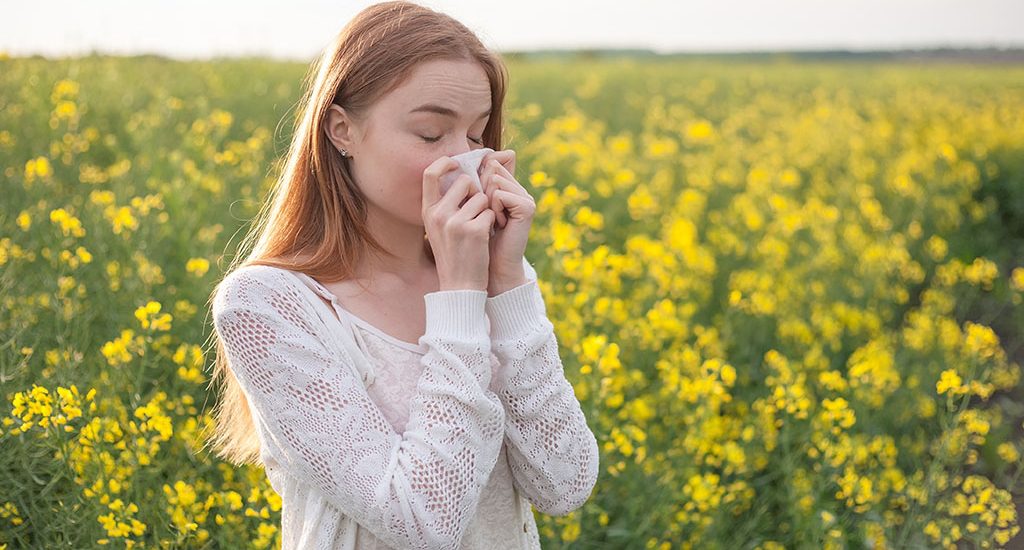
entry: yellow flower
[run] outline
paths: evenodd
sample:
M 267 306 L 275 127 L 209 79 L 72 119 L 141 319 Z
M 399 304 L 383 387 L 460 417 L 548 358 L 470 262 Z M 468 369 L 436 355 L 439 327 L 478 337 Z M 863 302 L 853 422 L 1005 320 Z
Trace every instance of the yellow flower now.
M 121 234 L 124 229 L 136 230 L 140 224 L 133 214 L 131 208 L 126 206 L 118 207 L 111 205 L 104 209 L 104 215 L 112 225 L 112 229 L 115 234 Z
M 566 523 L 563 529 L 561 537 L 562 541 L 567 542 L 571 542 L 577 540 L 581 532 L 580 523 L 577 519 L 577 521 L 571 521 Z
M 574 226 L 556 219 L 552 223 L 551 234 L 552 232 L 552 248 L 558 251 L 568 251 L 577 249 L 580 243 L 577 230 Z
M 579 226 L 587 227 L 594 230 L 601 230 L 604 225 L 604 218 L 602 214 L 594 211 L 589 206 L 584 206 L 579 209 L 574 217 L 573 221 Z
M 974 260 L 971 265 L 966 267 L 963 274 L 966 281 L 976 284 L 987 290 L 991 289 L 994 279 L 998 277 L 999 273 L 998 266 L 992 261 L 986 258 L 978 258 Z
M 210 116 L 211 121 L 215 126 L 222 127 L 230 126 L 233 120 L 233 115 L 229 112 L 219 109 L 214 109 Z
M 966 332 L 964 344 L 967 352 L 972 355 L 982 358 L 986 358 L 1001 357 L 1004 353 L 1000 346 L 999 338 L 991 328 L 987 326 L 967 321 L 966 324 Z
M 47 158 L 42 156 L 27 160 L 24 171 L 24 175 L 26 182 L 31 183 L 39 179 L 44 179 L 49 177 L 52 173 L 52 168 Z
M 59 225 L 64 235 L 67 236 L 72 235 L 76 237 L 81 237 L 85 235 L 85 231 L 81 226 L 80 220 L 61 207 L 50 212 L 50 221 Z
M 654 159 L 670 157 L 674 155 L 678 152 L 678 143 L 670 137 L 651 138 L 648 143 L 647 154 L 648 157 Z
M 186 264 L 186 271 L 198 277 L 202 277 L 208 270 L 210 264 L 208 260 L 204 258 L 190 258 Z
M 727 364 L 722 366 L 719 374 L 723 382 L 728 386 L 732 386 L 736 379 L 736 372 L 734 367 Z
M 177 371 L 178 376 L 187 382 L 200 383 L 205 381 L 201 368 L 204 362 L 204 358 L 201 346 L 181 344 L 171 358 L 176 364 L 180 365 Z
M 534 171 L 529 176 L 529 183 L 534 187 L 551 187 L 555 182 L 545 171 Z
M 932 259 L 936 261 L 941 261 L 946 256 L 948 249 L 947 242 L 942 238 L 938 236 L 931 236 L 927 242 L 927 250 Z
M 939 395 L 949 391 L 953 394 L 961 394 L 966 392 L 967 388 L 962 384 L 962 380 L 955 370 L 949 369 L 942 372 L 940 379 L 936 385 L 936 390 Z
M 94 393 L 93 389 L 82 399 L 75 384 L 67 388 L 59 386 L 56 389 L 56 397 L 45 387 L 34 384 L 28 392 L 16 392 L 12 399 L 12 406 L 11 417 L 21 420 L 21 425 L 12 429 L 12 433 L 19 432 L 26 432 L 34 426 L 46 428 L 51 425 L 64 426 L 64 431 L 74 431 L 74 427 L 68 425 L 70 420 L 82 417 L 83 406 L 88 403 L 90 412 L 95 409 L 92 403 Z M 13 423 L 4 421 L 5 426 Z
M 1015 463 L 1020 457 L 1020 453 L 1012 442 L 1005 442 L 997 446 L 997 453 L 1002 459 L 1008 463 Z
M 700 142 L 705 141 L 713 135 L 713 127 L 707 120 L 701 120 L 687 124 L 686 131 L 686 136 L 688 140 L 695 142 Z
M 831 370 L 819 373 L 818 377 L 819 383 L 830 390 L 835 391 L 844 391 L 847 387 L 847 383 L 840 372 L 835 370 Z
M 841 397 L 834 399 L 823 399 L 822 404 L 824 409 L 823 413 L 823 417 L 830 422 L 835 422 L 839 427 L 848 428 L 854 425 L 856 421 L 855 412 L 849 408 L 847 400 Z M 838 433 L 837 429 L 833 428 L 832 433 Z
M 633 220 L 639 220 L 647 217 L 657 212 L 658 207 L 654 197 L 650 192 L 646 185 L 638 185 L 627 200 L 627 208 Z
M 990 425 L 989 421 L 985 418 L 979 410 L 973 409 L 968 409 L 963 412 L 960 420 L 969 434 L 980 436 L 984 436 L 989 433 Z M 985 439 L 982 437 L 971 439 L 980 444 Z
M 1017 267 L 1012 270 L 1010 277 L 1011 286 L 1018 292 L 1024 292 L 1024 267 Z
M 90 197 L 90 202 L 98 206 L 107 206 L 113 204 L 115 200 L 115 196 L 114 193 L 108 190 L 95 190 L 90 192 L 89 199 Z
M 80 87 L 79 83 L 68 79 L 62 79 L 55 84 L 51 92 L 51 102 L 56 103 L 62 99 L 76 97 L 79 92 Z
M 63 100 L 58 102 L 54 109 L 53 114 L 59 119 L 69 119 L 74 117 L 78 112 L 76 104 L 71 101 Z
M 170 330 L 172 318 L 170 314 L 166 313 L 158 315 L 162 307 L 160 303 L 155 301 L 149 301 L 147 304 L 136 309 L 135 314 L 143 328 L 150 329 L 157 331 L 165 331 Z
M 76 255 L 82 263 L 90 263 L 93 257 L 88 251 L 88 250 L 81 246 L 76 248 Z
M 143 340 L 141 336 L 136 336 L 133 330 L 129 329 L 123 329 L 119 337 L 112 341 L 107 342 L 102 346 L 101 351 L 104 356 L 107 360 L 109 365 L 116 366 L 127 363 L 131 361 L 134 353 L 143 354 Z
M 17 226 L 24 231 L 28 231 L 31 226 L 31 219 L 27 211 L 21 211 L 19 215 L 17 216 L 16 221 Z

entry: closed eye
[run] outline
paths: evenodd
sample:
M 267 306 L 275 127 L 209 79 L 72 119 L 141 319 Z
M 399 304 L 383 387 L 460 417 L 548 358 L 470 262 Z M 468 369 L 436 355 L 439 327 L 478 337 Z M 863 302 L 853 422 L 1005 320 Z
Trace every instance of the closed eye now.
M 424 140 L 431 143 L 435 142 L 439 140 L 441 136 L 435 137 L 419 136 Z M 482 138 L 475 138 L 469 137 L 470 140 L 478 144 L 482 144 Z

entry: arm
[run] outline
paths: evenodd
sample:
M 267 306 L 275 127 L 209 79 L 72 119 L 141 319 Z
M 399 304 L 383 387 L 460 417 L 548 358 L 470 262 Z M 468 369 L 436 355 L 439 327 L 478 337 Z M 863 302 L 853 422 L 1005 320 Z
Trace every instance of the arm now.
M 222 339 L 231 368 L 244 391 L 260 429 L 260 441 L 285 470 L 324 495 L 325 499 L 390 546 L 405 548 L 456 548 L 497 460 L 503 440 L 504 411 L 496 395 L 486 389 L 490 379 L 490 347 L 484 323 L 485 291 L 459 290 L 426 294 L 427 328 L 420 341 L 429 345 L 405 433 L 397 434 L 365 390 L 343 348 L 326 347 L 301 312 L 302 297 L 290 289 L 256 277 L 235 277 L 219 293 L 213 304 L 216 329 Z
M 508 458 L 518 488 L 539 511 L 552 515 L 564 515 L 580 507 L 588 498 L 596 482 L 599 463 L 598 445 L 575 396 L 573 386 L 565 379 L 552 324 L 547 317 L 535 270 L 524 260 L 528 282 L 487 299 L 485 307 L 491 323 L 492 347 L 501 364 L 497 382 L 497 393 L 506 411 L 505 426 Z

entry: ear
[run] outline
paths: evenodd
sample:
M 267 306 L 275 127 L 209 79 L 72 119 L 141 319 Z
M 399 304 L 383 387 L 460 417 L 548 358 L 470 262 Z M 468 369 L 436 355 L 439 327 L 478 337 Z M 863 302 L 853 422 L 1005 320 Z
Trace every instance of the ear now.
M 357 153 L 355 149 L 356 142 L 354 138 L 357 134 L 357 129 L 351 116 L 340 106 L 332 103 L 329 107 L 324 126 L 324 130 L 328 138 L 336 149 L 344 149 L 348 151 L 349 156 L 356 157 Z

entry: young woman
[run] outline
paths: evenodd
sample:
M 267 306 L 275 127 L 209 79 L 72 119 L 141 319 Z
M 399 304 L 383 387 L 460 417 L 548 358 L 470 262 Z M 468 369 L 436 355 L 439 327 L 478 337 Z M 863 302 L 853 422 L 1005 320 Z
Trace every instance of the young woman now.
M 545 514 L 564 515 L 580 507 L 590 495 L 598 474 L 598 446 L 562 369 L 557 344 L 534 271 L 523 255 L 536 203 L 515 178 L 515 152 L 501 149 L 506 68 L 465 26 L 445 15 L 409 2 L 385 2 L 368 7 L 354 18 L 320 57 L 301 104 L 300 117 L 282 174 L 245 243 L 252 251 L 229 270 L 210 297 L 218 352 L 213 376 L 221 391 L 212 443 L 223 459 L 262 465 L 274 490 L 282 497 L 282 548 L 541 548 L 530 504 Z M 439 180 L 458 166 L 452 156 L 488 146 L 480 171 L 482 192 L 463 173 L 443 195 Z

